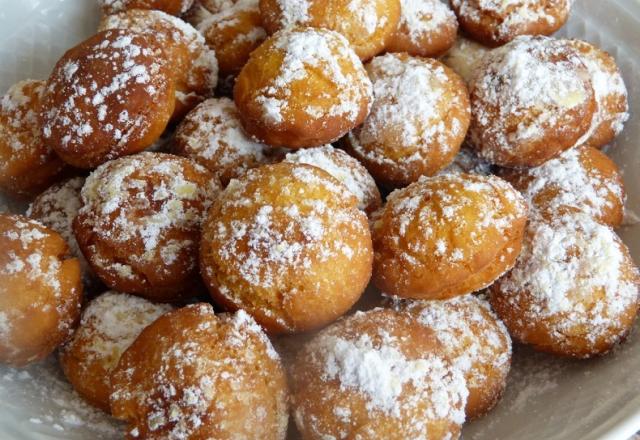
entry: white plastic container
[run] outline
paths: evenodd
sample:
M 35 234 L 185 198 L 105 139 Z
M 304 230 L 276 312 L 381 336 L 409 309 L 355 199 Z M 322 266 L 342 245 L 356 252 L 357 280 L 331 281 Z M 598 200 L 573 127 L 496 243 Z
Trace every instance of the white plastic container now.
M 495 440 L 506 439 L 529 440 L 592 439 L 625 440 L 640 429 L 640 334 L 636 330 L 626 343 L 609 356 L 591 361 L 568 361 L 534 353 L 527 349 L 516 349 L 509 385 L 503 399 L 495 410 L 486 417 L 465 427 L 463 435 L 466 440 Z M 640 96 L 640 63 L 640 2 L 636 0 L 577 0 L 571 19 L 560 35 L 584 39 L 600 46 L 615 56 L 623 72 L 630 95 L 632 117 L 621 136 L 608 152 L 624 172 L 628 198 L 629 219 L 637 223 L 622 228 L 619 232 L 640 264 L 640 185 Z M 54 358 L 42 364 L 30 367 L 23 371 L 0 367 L 0 439 L 116 439 L 122 437 L 122 426 L 86 404 L 74 394 L 57 369 Z M 0 93 L 18 80 L 28 78 L 44 79 L 63 52 L 93 33 L 100 15 L 95 0 L 0 0 Z M 21 208 L 0 199 L 0 210 Z

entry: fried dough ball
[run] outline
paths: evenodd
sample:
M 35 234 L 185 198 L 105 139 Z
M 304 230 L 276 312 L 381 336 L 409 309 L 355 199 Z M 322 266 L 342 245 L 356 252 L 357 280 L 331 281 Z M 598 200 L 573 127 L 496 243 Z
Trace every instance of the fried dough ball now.
M 34 80 L 26 80 L 13 85 L 2 98 L 0 106 L 0 190 L 4 191 L 11 195 L 32 196 L 43 190 L 60 178 L 65 168 L 65 164 L 42 139 L 40 125 L 37 117 L 45 90 L 45 82 Z
M 0 214 L 0 301 L 0 362 L 19 367 L 45 358 L 70 336 L 79 317 L 82 298 L 82 286 L 79 262 L 74 258 L 67 258 L 68 247 L 61 236 L 40 223 L 19 215 Z
M 479 64 L 483 58 L 490 50 L 489 48 L 480 44 L 459 34 L 453 46 L 441 59 L 442 62 L 453 70 L 464 79 L 465 83 L 469 83 Z
M 406 188 L 395 191 L 388 196 L 386 205 L 373 223 L 372 232 L 375 253 L 373 278 L 376 285 L 382 292 L 401 297 L 419 299 L 444 299 L 476 291 L 486 287 L 513 266 L 519 253 L 526 222 L 527 211 L 524 199 L 512 186 L 498 177 L 467 174 L 445 174 L 430 178 L 423 178 Z
M 307 331 L 328 324 L 349 310 L 365 290 L 371 275 L 372 254 L 371 239 L 366 215 L 358 209 L 356 197 L 328 173 L 316 167 L 302 164 L 280 163 L 250 170 L 238 180 L 233 180 L 213 205 L 203 226 L 200 257 L 202 275 L 215 301 L 230 310 L 245 309 L 271 334 Z
M 194 28 L 180 19 L 160 11 L 152 10 L 131 10 L 119 14 L 103 17 L 98 30 L 119 29 L 126 29 L 134 32 L 150 34 L 163 46 L 172 65 L 172 70 L 176 83 L 176 104 L 173 116 L 173 120 L 179 120 L 199 103 L 213 95 L 218 79 L 218 66 L 215 54 L 207 45 L 202 35 Z
M 288 396 L 286 376 L 279 357 L 261 328 L 242 309 L 233 315 L 227 314 L 215 315 L 210 304 L 200 303 L 167 313 L 148 326 L 123 354 L 111 377 L 112 390 L 111 409 L 114 416 L 129 423 L 128 438 L 163 439 L 189 438 L 194 439 L 263 439 L 284 440 L 288 422 Z
M 596 107 L 593 90 L 588 72 L 576 50 L 565 40 L 557 40 L 545 37 L 519 37 L 510 43 L 489 53 L 484 59 L 470 84 L 471 106 L 471 122 L 468 139 L 481 156 L 491 163 L 507 167 L 525 167 L 538 166 L 574 145 L 589 129 Z
M 132 9 L 144 9 L 159 10 L 172 15 L 177 16 L 181 15 L 189 10 L 195 0 L 98 0 L 104 14 L 108 15 Z
M 570 40 L 569 42 L 578 52 L 589 72 L 594 90 L 597 107 L 588 136 L 584 143 L 595 148 L 599 148 L 614 140 L 616 136 L 622 132 L 625 122 L 629 119 L 627 91 L 623 78 L 614 58 L 609 54 L 589 43 L 578 40 Z
M 451 0 L 451 5 L 456 13 L 462 29 L 472 38 L 487 46 L 500 46 L 511 41 L 521 35 L 550 35 L 562 27 L 568 18 L 573 0 Z
M 386 186 L 397 187 L 405 186 L 417 180 L 421 175 L 433 175 L 451 163 L 464 139 L 469 124 L 470 114 L 469 101 L 466 88 L 461 78 L 441 63 L 431 59 L 411 57 L 406 54 L 387 54 L 373 59 L 367 68 L 374 85 L 374 103 L 370 114 L 361 126 L 352 131 L 345 140 L 345 145 L 351 154 L 360 160 L 378 182 Z
M 27 210 L 26 216 L 36 220 L 60 234 L 69 246 L 71 255 L 77 258 L 80 264 L 85 288 L 93 288 L 97 283 L 95 277 L 79 247 L 73 232 L 72 223 L 82 205 L 80 193 L 85 181 L 84 177 L 76 177 L 53 185 L 36 197 Z
M 364 68 L 344 37 L 337 33 L 326 29 L 299 28 L 277 32 L 253 52 L 237 78 L 233 94 L 244 127 L 250 135 L 271 146 L 291 148 L 312 147 L 331 143 L 362 122 L 368 113 L 372 98 L 371 83 Z
M 241 176 L 248 169 L 270 162 L 270 158 L 267 154 L 267 146 L 251 139 L 244 131 L 241 126 L 239 113 L 233 101 L 227 98 L 215 98 L 205 101 L 188 114 L 177 128 L 172 149 L 172 153 L 189 158 L 197 162 L 219 177 L 225 187 L 231 179 Z
M 254 50 L 266 39 L 267 35 L 262 24 L 258 0 L 234 0 L 220 9 L 217 4 L 207 5 L 206 2 L 197 1 L 187 19 L 202 33 L 209 47 L 215 51 L 219 66 L 220 76 L 225 77 L 238 74 L 249 58 L 250 53 Z
M 572 214 L 548 219 L 539 218 L 530 222 L 526 232 L 522 252 L 513 270 L 492 286 L 490 299 L 493 308 L 506 325 L 513 338 L 538 350 L 558 355 L 579 358 L 586 358 L 606 353 L 625 338 L 634 324 L 639 304 L 640 273 L 634 264 L 627 248 L 611 228 L 598 223 L 584 214 Z
M 437 57 L 448 51 L 455 44 L 458 27 L 458 23 L 455 15 L 448 5 L 439 0 L 401 0 L 401 15 L 398 28 L 387 43 L 386 50 L 392 52 L 406 52 L 413 56 L 430 57 Z
M 76 391 L 88 402 L 106 412 L 110 412 L 109 397 L 111 393 L 110 374 L 117 364 L 122 354 L 133 342 L 142 330 L 163 314 L 171 310 L 171 306 L 164 304 L 155 304 L 142 298 L 112 291 L 108 291 L 93 299 L 83 311 L 80 323 L 74 335 L 60 350 L 60 363 L 65 375 Z
M 487 301 L 474 295 L 464 295 L 452 299 L 439 301 L 397 301 L 393 308 L 408 313 L 417 319 L 419 323 L 434 331 L 437 339 L 441 343 L 447 357 L 452 361 L 454 368 L 458 368 L 464 375 L 469 393 L 465 410 L 467 419 L 475 419 L 487 413 L 496 405 L 503 393 L 510 368 L 512 348 L 511 339 L 504 324 L 494 314 Z
M 304 440 L 318 440 L 330 438 L 405 440 L 410 438 L 455 439 L 459 437 L 461 425 L 465 421 L 464 407 L 468 393 L 462 373 L 448 361 L 444 349 L 431 329 L 418 324 L 410 316 L 388 309 L 379 308 L 366 312 L 358 312 L 333 324 L 307 343 L 292 366 L 292 397 L 293 415 Z
M 191 294 L 198 281 L 197 251 L 199 244 L 201 223 L 220 187 L 214 176 L 203 167 L 181 157 L 160 153 L 142 153 L 109 162 L 101 166 L 88 177 L 81 193 L 83 205 L 73 223 L 73 229 L 80 248 L 94 271 L 109 288 L 123 292 L 136 294 L 157 301 L 177 301 L 186 294 Z
M 457 155 L 455 157 L 452 163 L 442 170 L 439 174 L 454 173 L 461 173 L 478 174 L 487 176 L 492 174 L 492 166 L 481 158 L 472 150 L 468 148 L 461 148 Z
M 111 30 L 99 33 L 67 52 L 57 63 L 47 83 L 47 90 L 42 107 L 41 118 L 45 142 L 53 148 L 63 160 L 80 168 L 92 168 L 108 160 L 141 151 L 153 144 L 161 135 L 167 125 L 174 110 L 175 86 L 166 52 L 153 35 L 136 33 L 126 30 Z
M 511 183 L 517 189 L 522 192 L 531 207 L 551 219 L 557 215 L 576 211 L 585 213 L 597 221 L 615 227 L 622 223 L 624 211 L 625 193 L 622 177 L 615 163 L 603 153 L 591 147 L 577 147 L 564 152 L 558 157 L 547 162 L 539 167 L 522 170 L 502 170 L 500 175 Z
M 361 60 L 368 60 L 384 50 L 386 45 L 396 30 L 399 22 L 401 11 L 400 0 L 259 0 L 263 25 L 269 34 L 274 34 L 277 30 L 301 26 L 329 29 L 338 32 L 344 36 Z
M 324 170 L 346 186 L 349 191 L 358 198 L 358 208 L 369 214 L 375 211 L 381 206 L 382 202 L 380 193 L 373 178 L 362 164 L 357 160 L 350 156 L 345 152 L 330 145 L 319 147 L 300 150 L 286 155 L 285 162 L 306 164 L 315 166 Z

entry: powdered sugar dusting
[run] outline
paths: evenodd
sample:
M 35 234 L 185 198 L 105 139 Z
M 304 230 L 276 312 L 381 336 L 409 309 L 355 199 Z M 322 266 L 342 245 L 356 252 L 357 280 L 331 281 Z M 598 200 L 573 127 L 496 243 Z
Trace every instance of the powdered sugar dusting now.
M 405 28 L 412 42 L 419 45 L 423 39 L 430 43 L 434 33 L 440 28 L 446 25 L 457 24 L 455 14 L 445 3 L 440 0 L 401 0 L 401 17 L 399 26 Z

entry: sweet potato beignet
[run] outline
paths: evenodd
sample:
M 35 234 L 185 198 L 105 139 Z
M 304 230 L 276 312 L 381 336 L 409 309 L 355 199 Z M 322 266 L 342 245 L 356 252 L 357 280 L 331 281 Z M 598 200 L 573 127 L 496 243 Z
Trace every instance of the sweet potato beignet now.
M 513 338 L 538 350 L 564 356 L 586 358 L 606 353 L 625 338 L 635 322 L 639 304 L 640 273 L 631 258 L 628 249 L 610 227 L 600 224 L 584 214 L 576 213 L 547 219 L 537 218 L 530 221 L 525 236 L 522 252 L 514 268 L 491 287 L 490 299 L 493 308 L 506 325 Z
M 573 0 L 452 0 L 451 5 L 456 13 L 462 29 L 474 39 L 488 46 L 500 46 L 521 35 L 550 35 L 564 25 L 569 15 Z
M 338 32 L 346 38 L 353 49 L 362 60 L 367 60 L 383 51 L 386 45 L 398 26 L 400 15 L 400 0 L 260 0 L 260 8 L 263 24 L 268 33 L 272 34 L 279 30 L 294 27 L 304 26 L 328 29 Z
M 41 113 L 42 129 L 45 142 L 54 149 L 63 160 L 79 168 L 93 168 L 111 159 L 141 151 L 153 144 L 164 131 L 173 113 L 175 104 L 175 81 L 172 76 L 172 66 L 168 61 L 167 52 L 151 34 L 141 34 L 126 30 L 111 30 L 99 33 L 65 53 L 56 65 L 49 79 Z
M 472 114 L 468 140 L 481 156 L 491 163 L 507 167 L 527 167 L 538 166 L 575 145 L 588 131 L 597 108 L 590 76 L 577 50 L 566 40 L 557 40 L 546 37 L 518 37 L 509 44 L 491 51 L 484 57 L 470 83 L 471 109 Z
M 94 271 L 108 287 L 121 292 L 137 294 L 156 301 L 175 301 L 193 292 L 199 281 L 198 276 L 197 252 L 199 244 L 201 222 L 220 188 L 217 179 L 205 168 L 181 157 L 160 153 L 142 153 L 109 162 L 101 166 L 88 177 L 81 193 L 83 205 L 74 221 L 73 228 L 80 248 Z
M 309 28 L 298 28 L 278 31 L 253 52 L 237 78 L 234 90 L 234 97 L 244 127 L 248 133 L 257 139 L 272 146 L 292 148 L 312 147 L 331 143 L 362 122 L 368 113 L 372 100 L 371 82 L 362 64 L 343 36 L 330 30 Z
M 377 308 L 366 312 L 359 312 L 338 321 L 322 331 L 302 348 L 292 366 L 292 412 L 297 426 L 304 440 L 323 440 L 328 438 L 405 440 L 410 439 L 458 439 L 465 418 L 464 407 L 468 393 L 462 372 L 451 364 L 442 346 L 431 329 L 417 323 L 415 319 L 405 314 L 388 309 Z
M 25 196 L 34 196 L 60 178 L 65 169 L 66 165 L 46 143 L 42 137 L 38 115 L 45 90 L 45 81 L 25 80 L 12 86 L 2 98 L 0 110 L 0 189 L 10 195 Z
M 106 412 L 110 412 L 109 399 L 111 393 L 110 374 L 117 364 L 122 354 L 133 342 L 143 329 L 163 314 L 171 310 L 171 306 L 164 304 L 155 304 L 144 299 L 127 294 L 112 291 L 106 292 L 92 300 L 83 311 L 80 323 L 72 338 L 60 349 L 60 363 L 65 375 L 76 391 L 90 403 Z
M 430 178 L 423 178 L 414 184 L 390 194 L 386 204 L 373 223 L 372 230 L 374 249 L 374 282 L 381 291 L 396 296 L 419 299 L 443 299 L 476 291 L 487 286 L 513 266 L 519 253 L 527 217 L 526 201 L 511 185 L 498 177 L 466 174 L 446 174 Z
M 99 26 L 100 31 L 112 29 L 127 29 L 134 32 L 147 34 L 159 42 L 167 53 L 167 60 L 172 66 L 172 73 L 176 83 L 176 104 L 173 116 L 173 121 L 178 121 L 199 103 L 213 95 L 218 79 L 218 67 L 215 53 L 207 46 L 203 37 L 195 28 L 178 18 L 156 10 L 132 10 L 122 13 L 104 17 Z
M 421 175 L 433 175 L 451 163 L 464 139 L 469 125 L 470 113 L 468 94 L 462 79 L 450 69 L 436 60 L 414 57 L 404 54 L 388 54 L 374 58 L 366 67 L 374 85 L 374 102 L 371 112 L 362 125 L 349 133 L 344 142 L 349 152 L 361 161 L 380 184 L 393 187 L 405 186 L 417 180 Z
M 21 366 L 44 359 L 71 335 L 80 315 L 80 309 L 82 301 L 82 286 L 80 266 L 77 259 L 68 257 L 69 249 L 62 236 L 38 222 L 19 215 L 0 214 L 0 362 L 15 366 Z
M 111 377 L 112 388 L 111 409 L 114 416 L 129 423 L 128 438 L 163 439 L 256 439 L 285 440 L 288 421 L 288 392 L 285 372 L 278 355 L 261 328 L 242 310 L 233 315 L 227 314 L 215 315 L 211 304 L 199 303 L 167 313 L 148 326 L 123 354 Z
M 231 310 L 244 309 L 271 333 L 291 333 L 315 329 L 331 322 L 346 312 L 360 297 L 370 280 L 372 256 L 371 239 L 366 215 L 358 209 L 356 197 L 326 172 L 310 165 L 282 163 L 253 169 L 237 180 L 233 180 L 212 207 L 204 224 L 201 245 L 200 264 L 203 277 L 215 301 Z

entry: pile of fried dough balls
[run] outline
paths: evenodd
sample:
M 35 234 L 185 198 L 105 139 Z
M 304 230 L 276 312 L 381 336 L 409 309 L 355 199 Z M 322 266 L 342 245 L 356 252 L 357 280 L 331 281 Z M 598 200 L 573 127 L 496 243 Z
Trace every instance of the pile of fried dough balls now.
M 47 80 L 24 80 L 3 96 L 0 112 L 0 187 L 7 197 L 31 202 L 26 214 L 0 213 L 0 362 L 20 368 L 56 352 L 67 379 L 86 401 L 128 424 L 126 438 L 181 439 L 424 439 L 458 439 L 464 421 L 481 417 L 496 405 L 504 391 L 512 355 L 512 340 L 561 357 L 588 358 L 607 353 L 627 336 L 637 316 L 640 276 L 628 250 L 613 230 L 623 222 L 625 191 L 619 169 L 600 149 L 614 140 L 629 117 L 626 87 L 613 57 L 588 42 L 550 37 L 568 18 L 572 1 L 429 0 L 101 0 L 104 14 L 96 34 L 64 53 Z

